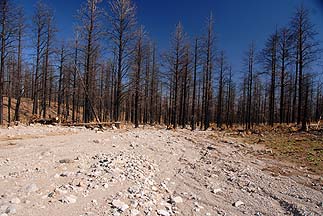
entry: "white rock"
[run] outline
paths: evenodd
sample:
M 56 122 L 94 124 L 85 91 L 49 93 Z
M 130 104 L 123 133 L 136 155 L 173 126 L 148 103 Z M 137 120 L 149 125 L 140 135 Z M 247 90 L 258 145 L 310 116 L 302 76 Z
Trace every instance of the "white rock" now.
M 131 202 L 131 206 L 134 208 L 136 208 L 137 207 L 139 203 L 135 200 L 132 200 Z
M 16 198 L 12 198 L 10 201 L 10 203 L 15 204 L 19 204 L 21 202 L 19 198 L 15 197 Z
M 38 188 L 36 184 L 32 183 L 33 184 L 30 184 L 26 186 L 26 190 L 28 193 L 35 192 L 39 189 Z
M 171 202 L 177 204 L 179 203 L 183 203 L 183 201 L 182 197 L 178 196 L 171 198 Z
M 76 203 L 77 199 L 77 197 L 73 195 L 69 195 L 68 197 L 67 195 L 65 196 L 61 199 L 59 200 L 63 203 L 69 204 L 73 204 Z
M 117 209 L 121 211 L 122 212 L 124 212 L 127 208 L 128 210 L 129 206 L 123 202 L 119 200 L 113 200 L 112 202 L 112 206 Z
M 213 189 L 212 192 L 213 193 L 215 194 L 221 192 L 222 190 L 218 188 L 219 189 Z
M 157 214 L 161 216 L 170 216 L 169 212 L 168 212 L 165 210 L 157 210 Z
M 139 187 L 135 186 L 130 187 L 128 188 L 128 192 L 131 194 L 135 194 L 139 192 Z
M 5 213 L 10 214 L 15 214 L 16 212 L 16 208 L 14 206 L 10 206 L 6 209 Z
M 4 213 L 2 214 L 0 214 L 0 216 L 8 216 L 8 214 Z
M 245 204 L 243 202 L 239 200 L 240 201 L 235 202 L 234 205 L 236 207 L 238 207 Z
M 140 214 L 140 211 L 136 209 L 132 209 L 131 212 L 131 216 L 136 216 Z
M 4 211 L 3 212 L 9 207 L 6 205 L 1 205 L 0 207 L 0 211 Z

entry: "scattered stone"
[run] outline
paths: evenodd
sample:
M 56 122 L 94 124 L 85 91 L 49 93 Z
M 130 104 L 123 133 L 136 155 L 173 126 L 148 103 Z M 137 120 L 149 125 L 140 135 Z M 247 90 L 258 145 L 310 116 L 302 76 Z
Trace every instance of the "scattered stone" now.
M 6 205 L 1 205 L 0 207 L 0 211 L 4 211 L 2 212 L 7 211 L 5 210 L 9 207 Z
M 84 187 L 85 185 L 86 184 L 82 181 L 78 181 L 80 182 L 75 186 L 80 187 Z
M 10 203 L 15 204 L 19 204 L 21 202 L 19 198 L 16 197 L 12 199 L 11 198 Z
M 183 203 L 183 201 L 182 197 L 178 196 L 171 198 L 171 203 L 177 204 L 182 203 Z
M 235 202 L 233 205 L 233 206 L 238 207 L 242 205 L 244 205 L 244 203 L 243 202 L 239 200 L 240 201 Z
M 218 189 L 213 189 L 211 192 L 215 194 L 216 194 L 222 191 L 219 187 Z
M 75 173 L 66 171 L 62 173 L 59 175 L 62 177 L 70 177 Z
M 6 209 L 5 213 L 8 214 L 15 214 L 17 212 L 15 207 L 14 206 L 10 206 Z
M 113 200 L 112 202 L 112 206 L 122 212 L 124 212 L 127 208 L 128 210 L 129 206 L 123 202 L 119 200 Z
M 140 211 L 136 209 L 132 209 L 131 212 L 131 216 L 136 216 L 140 214 Z
M 39 190 L 39 189 L 36 184 L 33 183 L 26 186 L 26 191 L 29 193 L 35 192 Z
M 59 188 L 56 188 L 54 191 L 54 193 L 58 195 L 62 195 L 67 194 L 67 191 Z
M 169 212 L 165 210 L 157 210 L 157 214 L 161 216 L 170 216 Z
M 135 200 L 131 200 L 131 203 L 130 203 L 133 208 L 136 208 L 137 207 L 139 203 Z
M 128 192 L 131 194 L 135 194 L 139 192 L 139 187 L 135 186 L 130 187 L 128 188 Z
M 76 203 L 77 199 L 77 197 L 73 195 L 69 195 L 68 197 L 67 195 L 65 196 L 58 201 L 62 201 L 60 202 L 68 204 L 72 204 Z
M 63 163 L 61 164 L 68 163 L 66 164 L 70 163 L 74 163 L 74 160 L 72 159 L 62 159 L 58 161 L 60 162 L 58 163 Z
M 94 142 L 93 143 L 99 144 L 100 142 L 100 141 L 96 139 L 92 141 Z
M 212 146 L 208 146 L 207 149 L 210 150 L 216 150 L 216 148 Z
M 91 201 L 94 205 L 98 205 L 97 199 L 96 201 L 95 199 Z

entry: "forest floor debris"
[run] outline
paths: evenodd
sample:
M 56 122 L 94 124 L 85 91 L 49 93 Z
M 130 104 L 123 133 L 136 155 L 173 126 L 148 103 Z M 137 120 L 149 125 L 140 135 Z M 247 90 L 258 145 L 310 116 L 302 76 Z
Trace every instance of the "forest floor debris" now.
M 156 128 L 108 130 L 100 133 L 80 127 L 70 128 L 35 125 L 31 127 L 18 126 L 10 129 L 0 129 L 0 215 L 111 215 L 115 216 L 122 215 L 204 215 L 323 215 L 323 178 L 317 173 L 312 172 L 294 163 L 287 163 L 271 157 L 266 134 L 263 138 L 265 143 L 249 144 L 245 137 L 231 136 L 224 132 L 208 131 L 169 130 Z M 8 145 L 13 139 L 17 145 Z M 274 154 L 278 149 L 273 149 Z

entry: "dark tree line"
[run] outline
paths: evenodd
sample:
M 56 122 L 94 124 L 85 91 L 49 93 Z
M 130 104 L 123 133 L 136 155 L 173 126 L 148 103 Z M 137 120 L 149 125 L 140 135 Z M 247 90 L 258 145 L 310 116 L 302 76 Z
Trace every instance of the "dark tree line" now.
M 170 38 L 170 49 L 164 53 L 158 53 L 158 44 L 150 38 L 144 27 L 137 23 L 136 14 L 136 7 L 131 0 L 85 0 L 76 13 L 76 25 L 74 29 L 74 38 L 62 40 L 58 37 L 54 11 L 40 0 L 35 4 L 33 17 L 27 22 L 22 8 L 15 4 L 14 0 L 0 0 L 1 49 L 0 54 L 0 125 L 21 120 L 21 103 L 26 101 L 32 104 L 32 115 L 44 118 L 56 116 L 62 121 L 77 122 L 101 122 L 120 121 L 131 122 L 137 127 L 142 124 L 165 124 L 170 127 L 207 129 L 212 126 L 220 128 L 240 124 L 249 129 L 258 124 L 267 124 L 271 126 L 278 123 L 298 123 L 305 129 L 308 122 L 320 120 L 323 112 L 323 88 L 321 71 L 315 71 L 321 52 L 316 36 L 315 27 L 311 22 L 309 11 L 303 6 L 299 7 L 286 27 L 278 28 L 269 36 L 262 49 L 257 49 L 252 41 L 243 59 L 244 65 L 239 70 L 230 66 L 229 57 L 215 46 L 215 36 L 216 26 L 212 14 L 207 19 L 202 34 L 191 39 L 179 22 Z M 26 55 L 26 45 L 32 46 L 32 55 Z M 15 100 L 15 107 L 11 106 Z

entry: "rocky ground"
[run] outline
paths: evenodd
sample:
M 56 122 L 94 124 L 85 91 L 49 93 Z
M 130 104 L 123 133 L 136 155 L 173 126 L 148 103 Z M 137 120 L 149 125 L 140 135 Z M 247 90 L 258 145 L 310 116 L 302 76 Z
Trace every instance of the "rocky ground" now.
M 192 132 L 185 130 L 174 131 L 151 128 L 141 129 L 96 131 L 82 128 L 68 128 L 44 126 L 34 126 L 28 127 L 19 126 L 8 129 L 0 129 L 0 215 L 84 215 L 131 215 L 159 215 L 163 216 L 176 215 L 323 215 L 323 178 L 309 173 L 296 166 L 272 160 L 265 156 L 269 150 L 262 147 L 242 143 L 238 138 L 234 138 L 219 132 L 203 131 Z

